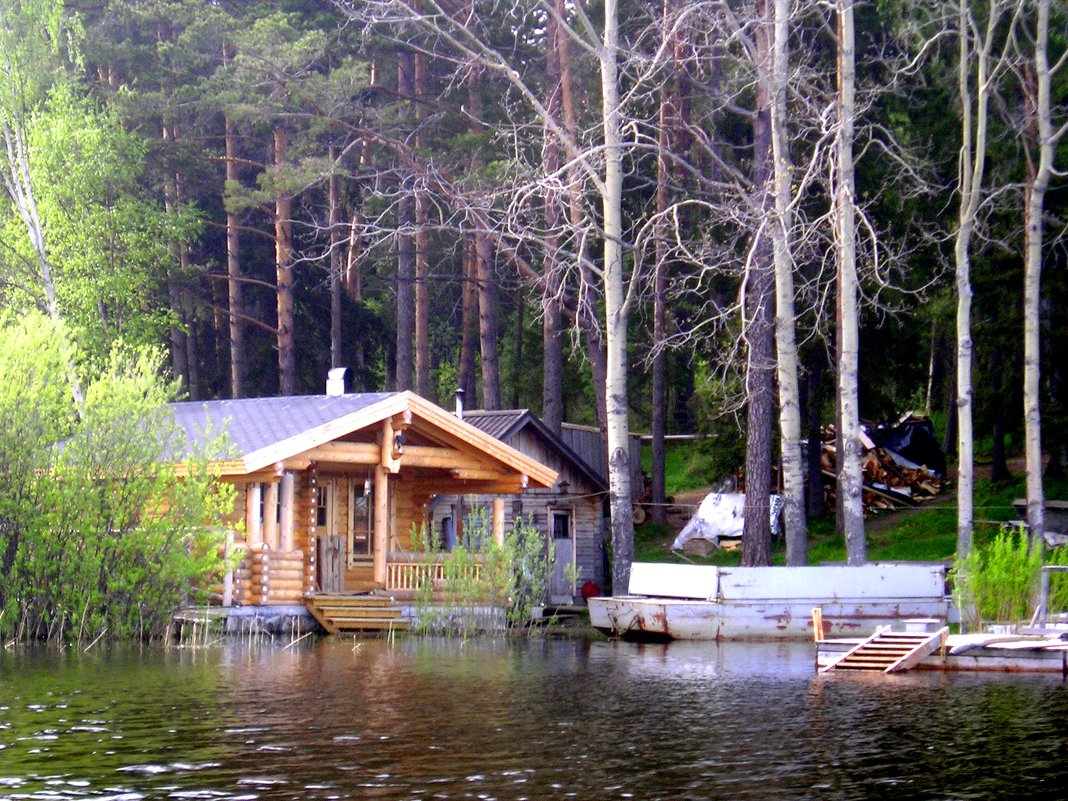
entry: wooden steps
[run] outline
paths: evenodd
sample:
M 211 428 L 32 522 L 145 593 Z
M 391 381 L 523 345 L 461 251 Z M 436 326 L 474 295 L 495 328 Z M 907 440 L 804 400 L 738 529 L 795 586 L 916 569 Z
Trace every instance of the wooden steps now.
M 936 632 L 895 632 L 888 629 L 879 629 L 873 635 L 844 654 L 838 659 L 822 668 L 820 672 L 839 670 L 879 671 L 885 673 L 901 672 L 913 668 L 927 656 L 939 648 L 948 632 L 948 628 L 944 627 Z
M 334 634 L 345 631 L 386 631 L 409 630 L 411 625 L 409 620 L 403 617 L 400 608 L 395 606 L 391 598 L 372 595 L 330 595 L 318 594 L 306 598 L 305 602 L 309 611 L 328 633 Z

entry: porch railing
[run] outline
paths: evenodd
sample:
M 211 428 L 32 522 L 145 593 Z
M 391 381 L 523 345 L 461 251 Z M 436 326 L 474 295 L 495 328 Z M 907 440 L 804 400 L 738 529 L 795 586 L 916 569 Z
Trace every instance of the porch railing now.
M 386 585 L 387 591 L 412 592 L 426 587 L 428 580 L 432 589 L 444 589 L 447 578 L 466 582 L 479 582 L 482 577 L 483 559 L 481 555 L 472 555 L 469 562 L 458 565 L 454 563 L 447 566 L 451 555 L 446 552 L 395 552 L 387 554 Z

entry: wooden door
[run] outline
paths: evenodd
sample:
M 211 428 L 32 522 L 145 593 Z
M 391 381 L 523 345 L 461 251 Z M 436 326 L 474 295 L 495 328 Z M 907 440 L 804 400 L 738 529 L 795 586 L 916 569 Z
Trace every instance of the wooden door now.
M 342 593 L 345 588 L 346 551 L 346 540 L 347 532 L 343 528 L 344 516 L 338 514 L 339 481 L 329 479 L 320 479 L 316 492 L 316 518 L 318 543 L 319 591 L 326 593 Z
M 575 563 L 575 544 L 573 526 L 573 518 L 570 510 L 549 510 L 549 543 L 552 562 L 549 580 L 549 601 L 554 604 L 571 604 L 574 599 L 574 587 L 569 574 L 573 572 L 572 568 Z

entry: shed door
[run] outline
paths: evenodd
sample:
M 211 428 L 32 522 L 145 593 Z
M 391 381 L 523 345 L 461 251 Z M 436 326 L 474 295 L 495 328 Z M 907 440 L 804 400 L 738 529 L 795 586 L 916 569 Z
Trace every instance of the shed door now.
M 344 591 L 346 560 L 346 539 L 347 533 L 343 515 L 338 514 L 339 488 L 339 480 L 320 479 L 316 491 L 316 524 L 318 539 L 319 590 L 325 593 L 340 593 Z
M 574 587 L 568 575 L 575 562 L 575 544 L 571 510 L 549 510 L 550 527 L 550 540 L 549 544 L 552 561 L 549 589 L 550 602 L 554 604 L 571 604 L 574 598 Z

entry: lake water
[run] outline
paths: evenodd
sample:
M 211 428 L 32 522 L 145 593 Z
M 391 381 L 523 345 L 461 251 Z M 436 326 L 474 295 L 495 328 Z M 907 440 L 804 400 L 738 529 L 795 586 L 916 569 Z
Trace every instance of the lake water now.
M 680 643 L 653 645 L 610 642 L 403 639 L 396 643 L 339 639 L 300 643 L 292 649 L 235 642 L 197 650 L 96 646 L 92 651 L 0 649 L 0 799 L 532 799 L 934 799 L 1063 798 L 1068 787 L 1068 690 L 1058 676 L 1017 676 L 915 672 L 892 677 L 861 675 L 815 676 L 812 645 Z

